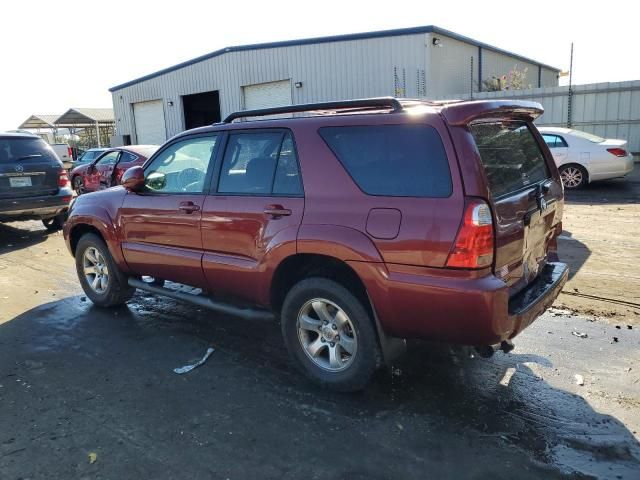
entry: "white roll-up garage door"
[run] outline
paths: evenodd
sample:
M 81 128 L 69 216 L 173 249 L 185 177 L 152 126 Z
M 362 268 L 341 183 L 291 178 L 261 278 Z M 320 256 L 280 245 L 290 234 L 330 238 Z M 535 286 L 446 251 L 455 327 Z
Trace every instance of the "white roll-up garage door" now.
M 244 106 L 245 110 L 249 110 L 292 105 L 292 99 L 290 80 L 277 81 L 259 84 L 249 85 L 243 87 L 244 99 Z
M 137 143 L 144 145 L 151 144 L 160 145 L 166 141 L 166 132 L 163 105 L 162 99 L 153 101 L 139 102 L 133 104 L 135 126 L 136 131 Z

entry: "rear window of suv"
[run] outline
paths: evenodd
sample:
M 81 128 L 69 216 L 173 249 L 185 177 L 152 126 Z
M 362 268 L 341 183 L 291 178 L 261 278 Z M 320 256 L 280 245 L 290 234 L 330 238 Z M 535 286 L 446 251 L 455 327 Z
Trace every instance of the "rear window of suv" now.
M 19 161 L 27 161 L 31 159 L 52 159 L 56 158 L 53 152 L 47 143 L 43 140 L 39 138 L 5 137 L 0 137 L 0 164 L 5 163 L 13 163 Z
M 378 196 L 419 197 L 429 197 L 442 198 L 450 196 L 452 192 L 452 179 L 446 154 L 439 134 L 433 127 L 422 125 L 404 125 L 345 126 L 337 127 L 324 127 L 319 130 L 322 137 L 360 189 L 367 194 Z
M 523 121 L 512 120 L 473 123 L 469 127 L 474 138 L 488 179 L 489 187 L 494 197 L 503 196 L 544 180 L 549 177 L 549 172 L 542 152 L 527 123 Z

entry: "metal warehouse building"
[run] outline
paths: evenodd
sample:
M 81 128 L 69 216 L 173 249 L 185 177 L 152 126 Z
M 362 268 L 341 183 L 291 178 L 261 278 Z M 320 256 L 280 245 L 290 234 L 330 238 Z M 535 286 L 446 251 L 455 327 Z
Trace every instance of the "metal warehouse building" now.
M 159 144 L 183 130 L 216 122 L 233 111 L 303 103 L 366 97 L 389 96 L 416 98 L 432 98 L 465 92 L 481 92 L 483 79 L 505 74 L 517 65 L 519 69 L 527 68 L 527 83 L 534 87 L 557 86 L 559 69 L 523 57 L 434 26 L 411 28 L 242 46 L 228 47 L 111 88 L 116 124 L 115 144 Z

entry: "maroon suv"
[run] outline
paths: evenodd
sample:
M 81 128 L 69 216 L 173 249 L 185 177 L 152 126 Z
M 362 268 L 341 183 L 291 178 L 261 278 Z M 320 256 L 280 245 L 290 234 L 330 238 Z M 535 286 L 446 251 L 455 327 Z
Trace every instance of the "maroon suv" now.
M 380 365 L 389 360 L 407 338 L 425 338 L 475 346 L 487 354 L 498 346 L 510 350 L 510 341 L 549 307 L 567 279 L 567 265 L 558 262 L 556 240 L 561 230 L 564 191 L 554 161 L 532 121 L 544 111 L 538 103 L 511 101 L 485 101 L 433 103 L 382 98 L 276 108 L 234 113 L 222 123 L 185 132 L 165 143 L 144 166 L 131 168 L 124 174 L 121 186 L 79 197 L 72 206 L 64 232 L 68 248 L 75 257 L 79 279 L 86 294 L 96 305 L 107 307 L 127 302 L 137 287 L 241 317 L 280 317 L 284 340 L 296 364 L 314 381 L 338 390 L 361 389 Z M 165 279 L 202 289 L 198 296 L 163 284 Z M 297 113 L 293 118 L 254 120 L 273 114 Z M 141 281 L 141 276 L 154 277 L 155 283 Z

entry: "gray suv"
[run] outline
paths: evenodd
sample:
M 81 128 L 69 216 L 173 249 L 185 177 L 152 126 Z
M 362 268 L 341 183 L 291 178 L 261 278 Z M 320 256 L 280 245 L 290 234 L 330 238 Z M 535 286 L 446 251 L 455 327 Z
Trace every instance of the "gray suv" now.
M 60 160 L 48 144 L 42 139 L 32 135 L 20 133 L 0 133 L 0 222 L 40 219 L 48 230 L 53 230 L 61 228 L 66 218 L 69 205 L 72 199 L 72 191 L 68 176 Z

